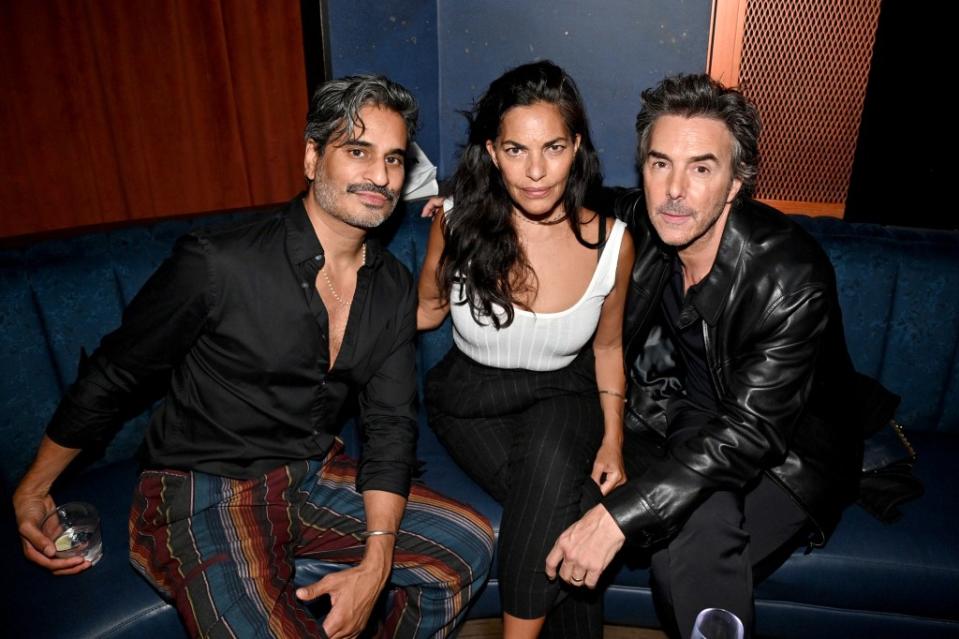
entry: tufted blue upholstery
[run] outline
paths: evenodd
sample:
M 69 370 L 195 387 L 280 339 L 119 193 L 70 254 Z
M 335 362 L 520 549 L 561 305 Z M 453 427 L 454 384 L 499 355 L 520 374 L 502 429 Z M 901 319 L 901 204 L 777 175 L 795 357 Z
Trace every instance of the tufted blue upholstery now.
M 799 222 L 820 240 L 836 267 L 849 344 L 857 366 L 904 397 L 899 419 L 909 428 L 921 456 L 916 471 L 926 484 L 926 496 L 905 506 L 903 520 L 892 526 L 883 525 L 856 507 L 848 511 L 827 547 L 809 554 L 798 552 L 757 591 L 757 626 L 763 635 L 779 637 L 959 637 L 959 526 L 956 460 L 959 447 L 959 233 L 906 230 L 799 217 Z M 136 417 L 83 476 L 61 482 L 55 492 L 59 500 L 82 499 L 95 503 L 103 515 L 106 556 L 94 570 L 73 578 L 52 578 L 22 559 L 9 513 L 9 493 L 29 460 L 64 387 L 73 379 L 81 349 L 92 350 L 102 335 L 118 324 L 122 308 L 167 254 L 176 238 L 194 226 L 228 222 L 263 213 L 250 211 L 202 219 L 165 221 L 146 226 L 96 232 L 0 252 L 0 448 L 3 524 L 0 536 L 10 586 L 0 602 L 7 636 L 135 637 L 139 639 L 183 636 L 176 615 L 129 566 L 126 557 L 126 520 L 136 468 L 129 459 L 141 439 L 147 416 Z M 452 463 L 421 416 L 418 456 L 423 463 L 423 481 L 472 504 L 498 524 L 499 507 Z M 606 617 L 611 623 L 657 626 L 642 558 L 620 566 L 606 594 Z M 386 233 L 390 249 L 417 274 L 424 256 L 428 224 L 413 211 L 398 215 Z M 440 329 L 421 335 L 418 355 L 420 376 L 442 357 L 452 341 L 448 322 Z M 494 577 L 470 613 L 474 618 L 499 615 L 498 588 Z M 322 574 L 326 567 L 308 561 L 298 565 L 301 580 Z
M 959 234 L 954 232 L 917 230 L 845 223 L 836 219 L 799 217 L 800 221 L 820 240 L 836 269 L 850 350 L 857 368 L 862 372 L 876 378 L 903 398 L 898 417 L 911 430 L 927 430 L 959 433 Z

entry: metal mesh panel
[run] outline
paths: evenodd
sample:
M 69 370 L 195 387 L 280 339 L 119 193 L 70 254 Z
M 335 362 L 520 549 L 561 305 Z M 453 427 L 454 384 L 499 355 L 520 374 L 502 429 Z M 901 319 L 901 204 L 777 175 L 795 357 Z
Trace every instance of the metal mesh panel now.
M 762 162 L 756 196 L 764 199 L 840 203 L 845 201 L 852 168 L 880 6 L 879 0 L 799 0 L 791 1 L 751 0 L 747 6 L 739 73 L 739 87 L 758 107 L 764 123 L 760 144 Z

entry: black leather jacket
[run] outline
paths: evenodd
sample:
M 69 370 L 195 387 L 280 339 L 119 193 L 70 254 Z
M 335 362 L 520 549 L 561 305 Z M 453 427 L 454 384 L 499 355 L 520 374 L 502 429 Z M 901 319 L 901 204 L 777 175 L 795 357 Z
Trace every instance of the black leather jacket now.
M 649 222 L 642 193 L 634 190 L 617 199 L 617 215 L 628 222 L 635 238 L 636 252 L 623 335 L 629 381 L 626 427 L 657 433 L 666 455 L 650 464 L 645 472 L 607 496 L 603 503 L 631 542 L 649 545 L 674 535 L 690 512 L 713 491 L 742 489 L 764 472 L 781 485 L 807 512 L 814 526 L 809 543 L 821 546 L 839 519 L 842 508 L 855 498 L 862 456 L 862 430 L 850 401 L 843 394 L 854 371 L 845 344 L 833 268 L 817 242 L 788 217 L 765 205 L 749 200 L 734 205 L 727 222 L 715 263 L 680 318 L 686 324 L 702 319 L 708 366 L 720 404 L 719 412 L 709 412 L 684 399 L 672 346 L 661 326 L 660 301 L 675 251 L 660 242 Z M 699 424 L 691 437 L 687 427 L 681 440 L 675 441 L 676 424 Z

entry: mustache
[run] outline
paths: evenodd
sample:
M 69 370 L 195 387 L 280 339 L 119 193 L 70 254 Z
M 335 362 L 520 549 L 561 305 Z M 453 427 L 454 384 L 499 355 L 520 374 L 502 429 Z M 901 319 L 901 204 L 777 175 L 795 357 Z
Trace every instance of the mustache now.
M 689 216 L 695 215 L 696 210 L 690 207 L 685 206 L 681 203 L 677 201 L 667 201 L 667 202 L 658 206 L 656 210 L 658 214 L 668 213 Z
M 391 203 L 396 201 L 398 197 L 397 192 L 391 189 L 371 183 L 360 183 L 356 184 L 350 184 L 346 189 L 347 193 L 366 192 L 372 192 L 380 195 L 388 199 Z

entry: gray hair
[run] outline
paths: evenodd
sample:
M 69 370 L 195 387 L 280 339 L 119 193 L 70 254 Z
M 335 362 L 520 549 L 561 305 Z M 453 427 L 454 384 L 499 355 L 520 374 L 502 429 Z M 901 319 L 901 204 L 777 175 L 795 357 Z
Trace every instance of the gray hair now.
M 666 115 L 676 115 L 684 117 L 705 117 L 717 120 L 725 124 L 733 139 L 732 160 L 733 175 L 743 183 L 736 199 L 747 197 L 754 191 L 759 165 L 758 139 L 762 127 L 757 109 L 738 90 L 726 87 L 704 74 L 687 75 L 681 74 L 665 78 L 659 85 L 642 93 L 643 107 L 637 116 L 636 127 L 638 135 L 638 153 L 640 165 L 645 162 L 649 149 L 652 126 L 659 117 Z
M 418 106 L 414 97 L 406 88 L 381 75 L 356 75 L 326 82 L 318 87 L 312 98 L 304 134 L 305 141 L 316 143 L 318 153 L 322 153 L 328 143 L 341 137 L 352 138 L 356 127 L 364 128 L 359 112 L 363 107 L 371 105 L 389 109 L 401 115 L 406 123 L 408 139 L 412 140 L 417 126 Z

